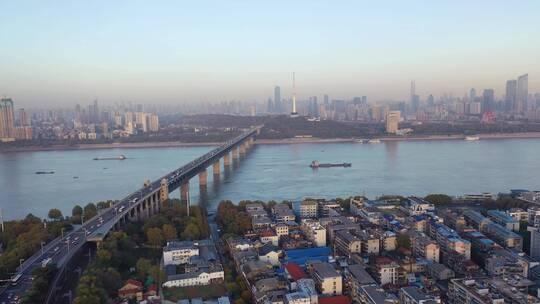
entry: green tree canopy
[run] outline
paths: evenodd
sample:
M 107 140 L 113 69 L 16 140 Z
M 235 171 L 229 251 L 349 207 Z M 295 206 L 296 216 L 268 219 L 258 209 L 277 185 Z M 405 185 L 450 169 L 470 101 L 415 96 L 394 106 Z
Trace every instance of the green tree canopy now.
M 53 220 L 58 220 L 62 219 L 62 213 L 59 209 L 53 208 L 54 209 L 50 209 L 48 213 L 48 218 L 52 219 Z
M 424 199 L 429 202 L 433 204 L 449 204 L 453 201 L 451 197 L 447 195 L 443 194 L 428 194 Z
M 175 227 L 169 224 L 164 224 L 162 227 L 163 237 L 164 235 L 165 240 L 169 240 L 176 239 L 177 237 L 177 231 Z
M 161 229 L 156 227 L 157 228 L 152 228 L 148 229 L 146 233 L 148 242 L 151 246 L 158 247 L 162 246 L 164 241 L 164 239 L 163 234 Z
M 72 210 L 72 216 L 78 216 L 82 215 L 83 209 L 80 205 L 75 205 Z

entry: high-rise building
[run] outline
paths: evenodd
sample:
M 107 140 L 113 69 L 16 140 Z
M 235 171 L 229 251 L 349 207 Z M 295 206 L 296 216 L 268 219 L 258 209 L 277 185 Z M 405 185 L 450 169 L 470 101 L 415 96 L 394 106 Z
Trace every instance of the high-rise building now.
M 471 87 L 469 94 L 469 98 L 471 102 L 475 101 L 476 97 L 476 89 L 472 88 Z
M 159 120 L 158 115 L 154 114 L 151 114 L 147 116 L 149 129 L 150 132 L 158 132 L 159 130 Z
M 494 90 L 492 89 L 485 89 L 483 92 L 483 98 L 482 111 L 483 113 L 487 112 L 491 112 L 494 111 L 495 105 Z
M 389 111 L 386 116 L 386 132 L 392 134 L 396 134 L 398 130 L 399 126 L 400 116 L 400 111 Z
M 8 98 L 2 98 L 0 101 L 0 140 L 11 140 L 15 138 L 14 113 L 14 108 L 12 99 Z
M 281 91 L 279 86 L 275 86 L 274 91 L 274 108 L 276 113 L 282 113 L 283 111 L 282 101 L 281 96 Z
M 506 88 L 505 107 L 505 111 L 511 112 L 516 110 L 517 85 L 517 81 L 515 80 L 508 80 L 506 84 Z
M 272 99 L 270 98 L 268 98 L 267 105 L 267 112 L 269 113 L 273 113 L 275 112 L 274 103 Z
M 18 110 L 18 120 L 19 126 L 23 127 L 25 126 L 29 126 L 30 124 L 27 114 L 26 110 L 22 108 Z
M 420 99 L 419 95 L 416 94 L 415 89 L 415 81 L 411 81 L 410 95 L 411 111 L 411 112 L 415 113 L 418 111 L 420 104 Z
M 295 80 L 295 74 L 293 71 L 293 93 L 292 106 L 291 117 L 297 117 L 298 115 L 297 109 L 296 106 L 296 97 Z
M 524 75 L 518 77 L 517 82 L 517 91 L 516 98 L 517 108 L 517 112 L 522 113 L 526 111 L 527 110 L 528 88 L 528 74 L 524 74 Z

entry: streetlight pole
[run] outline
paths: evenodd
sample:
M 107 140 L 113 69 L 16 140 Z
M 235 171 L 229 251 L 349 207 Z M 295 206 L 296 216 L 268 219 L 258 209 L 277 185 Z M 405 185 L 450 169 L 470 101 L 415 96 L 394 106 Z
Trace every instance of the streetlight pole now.
M 64 232 L 65 228 L 63 226 L 61 229 L 61 238 L 65 237 L 64 236 Z
M 45 242 L 42 241 L 41 244 L 41 253 L 43 256 L 44 252 L 44 246 Z

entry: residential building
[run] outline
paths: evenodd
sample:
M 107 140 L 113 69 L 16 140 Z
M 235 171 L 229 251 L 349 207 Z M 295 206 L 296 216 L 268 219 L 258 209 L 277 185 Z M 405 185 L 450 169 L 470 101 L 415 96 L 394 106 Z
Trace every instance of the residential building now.
M 326 295 L 342 295 L 342 276 L 334 268 L 331 264 L 317 261 L 310 265 L 311 269 L 311 275 L 315 283 L 317 288 L 321 294 Z
M 374 262 L 370 268 L 371 272 L 374 276 L 374 277 L 380 285 L 384 285 L 389 284 L 398 285 L 401 280 L 400 275 L 401 277 L 400 270 L 400 265 L 390 258 L 386 257 L 378 256 L 380 257 L 375 257 Z
M 524 278 L 515 278 L 511 280 L 498 277 L 493 278 L 472 278 L 452 279 L 449 285 L 448 292 L 449 302 L 455 304 L 491 304 L 495 303 L 500 304 L 506 303 L 527 304 L 536 304 L 540 302 L 536 297 L 527 294 L 527 287 L 534 285 L 534 283 Z
M 350 258 L 353 253 L 360 253 L 362 250 L 362 240 L 358 237 L 350 232 L 346 230 L 339 230 L 336 234 L 334 241 L 335 249 L 342 254 Z
M 376 282 L 369 274 L 361 265 L 354 264 L 348 266 L 345 275 L 345 281 L 351 297 L 355 303 L 360 303 L 360 298 L 359 291 L 360 287 L 365 286 L 376 286 L 377 284 Z
M 370 304 L 398 304 L 399 302 L 397 297 L 391 293 L 387 292 L 379 286 L 363 286 L 359 288 L 358 295 L 359 301 L 355 303 Z
M 399 304 L 430 304 L 441 303 L 441 299 L 427 294 L 423 292 L 417 287 L 411 286 L 406 287 L 402 287 L 399 292 Z
M 439 262 L 440 252 L 440 248 L 438 244 L 434 240 L 430 238 L 426 235 L 422 233 L 411 233 L 411 246 L 413 255 L 424 258 L 429 261 Z
M 386 116 L 386 132 L 390 134 L 396 134 L 398 131 L 399 127 L 399 123 L 401 114 L 400 111 L 389 111 Z
M 518 220 L 506 213 L 502 211 L 496 210 L 488 210 L 487 213 L 488 217 L 493 221 L 508 229 L 508 230 L 519 231 L 520 225 Z
M 224 272 L 221 266 L 216 265 L 207 269 L 194 272 L 189 272 L 178 274 L 172 275 L 167 277 L 167 281 L 162 285 L 165 287 L 183 287 L 196 286 L 207 285 L 215 283 L 220 283 L 224 281 Z
M 302 219 L 309 218 L 317 218 L 318 214 L 317 212 L 318 208 L 318 206 L 317 201 L 313 200 L 303 200 L 300 204 L 300 216 Z
M 197 242 L 187 241 L 168 241 L 166 246 L 163 249 L 163 259 L 164 265 L 177 265 L 184 264 L 188 263 L 191 257 L 199 255 L 199 248 Z
M 309 219 L 305 219 L 301 221 L 301 226 L 302 231 L 306 234 L 307 238 L 313 242 L 315 246 L 320 247 L 326 246 L 327 243 L 326 236 L 327 233 L 326 230 L 318 221 Z

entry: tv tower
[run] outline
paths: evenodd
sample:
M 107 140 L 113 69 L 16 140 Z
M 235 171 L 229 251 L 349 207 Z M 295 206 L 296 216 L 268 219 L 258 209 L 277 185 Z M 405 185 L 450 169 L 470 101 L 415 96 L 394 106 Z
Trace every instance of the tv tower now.
M 295 72 L 293 72 L 293 98 L 292 107 L 292 111 L 290 115 L 292 117 L 298 117 L 298 114 L 296 110 L 296 98 L 295 81 Z

